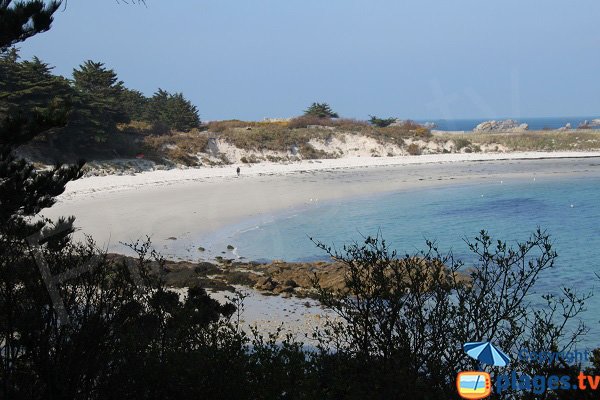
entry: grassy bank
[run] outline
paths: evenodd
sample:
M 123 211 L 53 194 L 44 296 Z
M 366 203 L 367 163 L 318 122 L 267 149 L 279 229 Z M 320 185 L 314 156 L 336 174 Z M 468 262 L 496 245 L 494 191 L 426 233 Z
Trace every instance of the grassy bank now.
M 410 122 L 395 126 L 381 127 L 373 126 L 366 122 L 349 119 L 328 119 L 309 117 L 300 117 L 285 121 L 261 122 L 232 120 L 212 122 L 188 132 L 170 131 L 166 133 L 156 132 L 149 124 L 137 122 L 119 126 L 117 130 L 103 141 L 85 148 L 63 148 L 60 141 L 50 135 L 35 142 L 22 149 L 23 154 L 33 161 L 48 164 L 58 161 L 72 162 L 81 157 L 89 161 L 142 158 L 158 165 L 177 166 L 224 165 L 238 163 L 283 162 L 305 159 L 325 159 L 351 156 L 368 157 L 381 157 L 424 154 L 525 151 L 587 151 L 600 149 L 600 130 L 536 131 L 520 133 L 437 133 L 433 136 L 430 130 Z

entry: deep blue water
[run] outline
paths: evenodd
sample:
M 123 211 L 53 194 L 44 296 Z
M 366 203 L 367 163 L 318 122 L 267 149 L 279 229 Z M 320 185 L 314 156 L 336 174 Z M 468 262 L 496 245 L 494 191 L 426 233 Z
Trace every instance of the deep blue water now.
M 599 118 L 598 116 L 593 116 L 589 117 L 567 117 L 519 118 L 494 118 L 498 120 L 512 119 L 520 122 L 529 124 L 529 130 L 541 130 L 546 128 L 553 129 L 557 129 L 563 127 L 569 122 L 573 128 L 578 127 L 585 120 L 591 121 L 592 119 Z M 417 121 L 422 123 L 431 122 L 436 123 L 436 130 L 451 131 L 472 131 L 477 125 L 487 120 L 482 118 L 483 119 L 459 119 L 421 120 Z
M 594 292 L 595 296 L 589 300 L 584 320 L 592 329 L 584 343 L 600 346 L 600 291 L 596 290 L 600 283 L 596 273 L 600 273 L 600 178 L 569 178 L 561 179 L 539 178 L 535 180 L 429 188 L 320 204 L 292 212 L 286 212 L 266 220 L 248 220 L 224 230 L 214 236 L 208 245 L 213 248 L 223 249 L 230 243 L 236 247 L 235 253 L 250 260 L 279 259 L 290 261 L 326 259 L 326 255 L 309 240 L 309 236 L 338 248 L 365 235 L 374 235 L 379 231 L 389 244 L 403 254 L 425 249 L 425 238 L 436 241 L 441 251 L 453 251 L 454 255 L 466 261 L 473 260 L 464 241 L 473 238 L 483 228 L 495 238 L 505 240 L 513 244 L 518 240 L 525 241 L 538 226 L 548 231 L 552 236 L 559 256 L 555 267 L 541 276 L 536 287 L 537 293 L 556 292 L 560 287 L 567 286 L 582 292 Z

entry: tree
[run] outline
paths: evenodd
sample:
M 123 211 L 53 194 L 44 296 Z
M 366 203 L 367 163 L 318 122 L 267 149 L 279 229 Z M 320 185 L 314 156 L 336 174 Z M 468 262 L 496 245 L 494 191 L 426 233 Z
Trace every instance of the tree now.
M 53 19 L 53 15 L 58 9 L 60 5 L 61 1 L 52 1 L 46 4 L 42 1 L 22 1 L 13 3 L 13 0 L 0 0 L 0 50 L 4 51 L 9 47 L 13 45 L 37 34 L 49 30 Z
M 327 103 L 319 103 L 315 102 L 304 111 L 304 116 L 312 116 L 320 118 L 337 118 L 340 116 L 336 113 L 335 113 Z
M 369 122 L 373 125 L 379 127 L 386 127 L 390 125 L 395 122 L 396 122 L 397 119 L 392 117 L 393 118 L 389 118 L 383 119 L 374 116 L 369 115 L 370 119 Z
M 188 131 L 199 126 L 200 124 L 197 107 L 195 106 L 180 93 L 171 94 L 163 89 L 159 89 L 150 100 L 148 112 L 148 120 L 157 126 L 159 131 L 165 132 L 169 130 Z
M 0 172 L 0 324 L 1 346 L 0 351 L 2 390 L 5 398 L 10 398 L 9 391 L 18 378 L 17 373 L 20 342 L 25 339 L 20 336 L 18 325 L 22 322 L 18 307 L 22 297 L 17 294 L 27 282 L 21 278 L 31 272 L 21 269 L 21 263 L 28 258 L 26 248 L 27 238 L 44 228 L 48 222 L 43 220 L 31 221 L 30 218 L 55 202 L 55 197 L 64 191 L 66 183 L 81 176 L 81 164 L 69 167 L 58 165 L 49 171 L 38 171 L 31 165 L 14 154 L 15 149 L 42 133 L 65 124 L 68 111 L 64 104 L 58 104 L 40 95 L 40 84 L 49 84 L 48 67 L 36 60 L 29 64 L 17 66 L 17 52 L 7 51 L 8 47 L 38 33 L 48 30 L 52 21 L 52 15 L 58 8 L 59 2 L 52 2 L 47 5 L 40 1 L 19 2 L 14 4 L 9 0 L 2 0 L 0 4 L 0 49 L 8 55 L 1 62 L 2 79 L 0 79 Z M 72 229 L 71 221 L 62 220 L 64 228 L 62 234 L 68 234 Z M 57 235 L 57 240 L 65 236 Z
M 121 106 L 123 110 L 130 119 L 136 121 L 142 121 L 147 119 L 148 113 L 149 99 L 147 98 L 139 91 L 125 88 L 120 95 L 120 100 Z
M 40 111 L 46 105 L 52 103 L 69 103 L 73 93 L 67 80 L 52 74 L 52 67 L 35 57 L 30 61 L 18 62 L 19 57 L 17 49 L 13 49 L 0 56 L 0 74 L 3 78 L 2 88 L 0 92 L 0 115 L 5 116 L 12 110 L 17 110 L 24 113 L 29 113 Z
M 71 136 L 75 136 L 80 145 L 85 145 L 96 143 L 105 141 L 108 135 L 115 133 L 118 123 L 124 123 L 129 121 L 128 116 L 124 110 L 121 102 L 124 89 L 123 82 L 119 80 L 115 72 L 111 69 L 106 69 L 103 63 L 88 60 L 73 71 L 73 86 L 77 94 L 72 117 L 69 122 L 68 131 Z

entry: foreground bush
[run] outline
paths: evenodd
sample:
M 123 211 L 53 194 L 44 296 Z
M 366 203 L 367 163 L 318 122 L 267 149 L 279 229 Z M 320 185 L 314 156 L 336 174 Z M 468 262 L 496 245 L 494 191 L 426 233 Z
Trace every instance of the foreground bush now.
M 527 241 L 512 248 L 482 233 L 469 247 L 475 257 L 469 269 L 450 255 L 442 256 L 430 242 L 428 250 L 416 255 L 399 257 L 377 236 L 335 252 L 321 244 L 317 244 L 347 268 L 346 289 L 333 291 L 316 286 L 321 302 L 340 316 L 313 334 L 311 348 L 288 338 L 281 342 L 279 331 L 266 336 L 242 330 L 234 305 L 216 303 L 200 288 L 190 288 L 184 297 L 167 289 L 160 278 L 162 260 L 146 243 L 132 246 L 139 255 L 137 262 L 116 261 L 97 251 L 92 242 L 74 244 L 57 228 L 44 234 L 38 251 L 5 230 L 0 237 L 0 311 L 1 315 L 0 376 L 3 398 L 20 399 L 179 399 L 184 398 L 281 399 L 380 399 L 384 398 L 457 399 L 454 380 L 457 372 L 480 367 L 462 352 L 463 342 L 489 339 L 508 352 L 518 349 L 568 349 L 585 330 L 582 325 L 569 332 L 564 325 L 581 312 L 584 301 L 567 289 L 561 299 L 548 295 L 546 307 L 533 307 L 529 296 L 539 274 L 552 269 L 556 254 L 547 235 L 538 231 Z M 512 367 L 532 374 L 562 367 L 559 362 L 547 367 L 515 363 Z M 42 255 L 52 277 L 66 277 L 51 288 L 37 256 Z M 501 398 L 519 398 L 515 393 Z
M 557 256 L 548 235 L 538 230 L 530 239 L 511 247 L 501 241 L 495 242 L 484 232 L 468 245 L 475 258 L 469 269 L 451 255 L 440 255 L 433 243 L 428 243 L 428 250 L 416 255 L 397 256 L 380 237 L 367 237 L 364 242 L 345 247 L 343 252 L 335 251 L 321 243 L 316 243 L 335 260 L 344 264 L 347 269 L 345 289 L 336 291 L 321 287 L 315 282 L 322 303 L 333 310 L 340 318 L 328 321 L 325 329 L 313 335 L 323 351 L 333 351 L 334 357 L 358 360 L 380 372 L 374 382 L 381 382 L 381 386 L 373 385 L 370 398 L 384 398 L 389 395 L 416 398 L 456 398 L 455 378 L 459 371 L 480 370 L 481 365 L 464 354 L 462 344 L 467 342 L 490 341 L 511 354 L 517 354 L 519 350 L 569 351 L 586 329 L 581 323 L 570 330 L 565 327 L 583 311 L 585 297 L 579 297 L 569 288 L 563 289 L 562 296 L 548 295 L 536 300 L 530 299 L 536 281 L 541 274 L 551 269 Z M 549 371 L 565 368 L 562 359 L 546 365 L 535 365 L 512 359 L 510 369 L 531 375 L 548 375 Z M 399 385 L 406 389 L 416 382 L 424 385 L 420 393 L 396 391 Z M 501 398 L 520 398 L 521 394 L 506 392 Z M 502 370 L 486 367 L 492 374 Z M 534 306 L 534 301 L 543 301 L 543 306 Z M 525 399 L 533 398 L 530 393 L 524 393 Z M 350 381 L 355 382 L 356 375 Z

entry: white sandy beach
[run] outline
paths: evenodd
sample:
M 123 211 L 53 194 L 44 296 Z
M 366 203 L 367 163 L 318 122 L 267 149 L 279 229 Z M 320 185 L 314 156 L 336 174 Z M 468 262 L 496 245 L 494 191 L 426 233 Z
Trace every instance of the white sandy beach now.
M 524 153 L 468 154 L 449 154 L 378 158 L 348 158 L 280 164 L 241 165 L 242 173 L 240 178 L 236 177 L 235 166 L 180 169 L 147 172 L 125 176 L 108 176 L 84 178 L 70 183 L 56 205 L 42 213 L 51 218 L 67 215 L 75 215 L 79 230 L 77 235 L 91 234 L 99 245 L 114 251 L 124 251 L 121 241 L 129 243 L 149 235 L 155 246 L 168 254 L 169 247 L 178 239 L 177 247 L 181 248 L 181 240 L 191 240 L 201 234 L 205 235 L 249 217 L 268 216 L 290 208 L 317 204 L 322 201 L 437 185 L 493 181 L 573 174 L 600 175 L 600 152 L 563 152 L 549 153 L 528 152 Z

